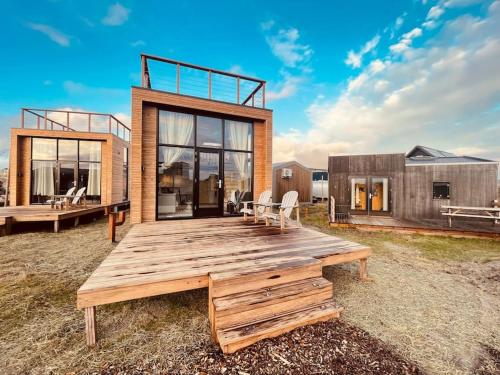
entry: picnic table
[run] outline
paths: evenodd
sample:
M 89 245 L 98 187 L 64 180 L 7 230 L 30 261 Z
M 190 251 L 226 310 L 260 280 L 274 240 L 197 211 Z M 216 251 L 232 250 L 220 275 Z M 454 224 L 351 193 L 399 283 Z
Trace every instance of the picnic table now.
M 500 207 L 478 207 L 456 206 L 443 205 L 440 209 L 446 210 L 441 214 L 448 217 L 448 224 L 451 229 L 452 225 L 452 217 L 464 217 L 485 219 L 489 219 L 494 220 L 493 223 L 494 225 L 500 223 Z

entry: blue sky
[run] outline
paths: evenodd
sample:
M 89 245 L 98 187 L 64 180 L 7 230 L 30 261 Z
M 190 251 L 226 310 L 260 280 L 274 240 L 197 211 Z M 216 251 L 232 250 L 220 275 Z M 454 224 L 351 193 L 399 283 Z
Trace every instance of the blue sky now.
M 40 0 L 2 2 L 1 9 L 4 19 L 0 27 L 0 40 L 2 47 L 0 94 L 0 162 L 5 162 L 9 126 L 16 125 L 20 107 L 74 108 L 118 114 L 126 121 L 130 113 L 130 86 L 139 84 L 140 59 L 139 54 L 143 52 L 259 77 L 268 81 L 268 104 L 274 111 L 274 160 L 278 161 L 295 158 L 312 166 L 325 166 L 327 154 L 407 151 L 416 143 L 467 154 L 500 159 L 500 1 L 449 0 L 285 2 L 244 1 L 211 3 L 204 1 L 98 1 Z

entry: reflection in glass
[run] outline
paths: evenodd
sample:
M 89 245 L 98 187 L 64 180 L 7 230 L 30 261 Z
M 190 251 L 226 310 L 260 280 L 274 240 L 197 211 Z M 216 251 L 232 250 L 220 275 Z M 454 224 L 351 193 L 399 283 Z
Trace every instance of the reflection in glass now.
M 32 203 L 44 203 L 51 198 L 51 196 L 55 194 L 56 182 L 56 161 L 33 161 L 31 174 L 32 188 L 31 186 Z
M 101 142 L 95 141 L 80 141 L 79 149 L 79 153 L 80 161 L 101 161 Z
M 366 204 L 367 200 L 367 193 L 366 178 L 352 178 L 351 181 L 351 209 L 362 210 L 366 210 L 367 208 Z
M 181 217 L 191 217 L 193 214 L 193 182 L 194 160 L 194 149 L 173 147 L 160 146 L 159 151 L 158 182 L 158 195 L 157 202 L 158 218 Z
M 37 160 L 56 160 L 57 156 L 57 139 L 37 138 L 32 138 L 32 159 Z
M 159 144 L 167 144 L 187 146 L 192 146 L 194 142 L 194 115 L 167 111 L 159 111 Z
M 59 162 L 59 194 L 66 194 L 68 190 L 76 185 L 76 180 L 75 176 L 76 164 L 75 162 Z
M 197 116 L 197 126 L 196 130 L 197 144 L 198 147 L 205 147 L 222 148 L 222 120 L 216 118 L 201 116 Z
M 252 154 L 241 152 L 232 152 L 226 151 L 224 154 L 224 205 L 226 213 L 235 213 L 239 210 L 240 202 L 246 200 L 252 200 Z
M 371 209 L 374 211 L 388 211 L 389 198 L 388 193 L 389 193 L 388 184 L 388 178 L 378 177 L 371 179 Z
M 77 160 L 78 146 L 78 141 L 74 140 L 66 140 L 60 139 L 58 145 L 58 160 L 68 160 L 75 161 Z
M 250 123 L 235 121 L 225 120 L 225 148 L 235 150 L 252 151 L 252 124 Z
M 100 203 L 101 185 L 101 163 L 81 162 L 80 161 L 79 165 L 78 188 L 86 187 L 85 193 L 87 198 L 87 201 L 91 201 L 93 203 Z
M 216 208 L 220 205 L 218 204 L 219 190 L 219 153 L 213 153 L 199 152 L 199 190 L 198 201 L 200 209 L 207 208 Z

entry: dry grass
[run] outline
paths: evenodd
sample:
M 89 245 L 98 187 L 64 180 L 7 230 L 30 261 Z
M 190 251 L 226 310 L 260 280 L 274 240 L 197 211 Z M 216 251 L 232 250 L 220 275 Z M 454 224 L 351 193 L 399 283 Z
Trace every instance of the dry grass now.
M 217 351 L 209 336 L 205 290 L 187 292 L 98 307 L 99 345 L 95 350 L 85 347 L 83 313 L 75 309 L 76 290 L 113 247 L 106 239 L 106 224 L 103 219 L 55 234 L 49 232 L 25 233 L 0 238 L 0 367 L 5 374 L 30 373 L 36 374 L 75 372 L 87 373 L 114 365 L 172 373 L 193 373 L 192 364 L 204 353 Z M 369 244 L 374 250 L 374 256 L 369 262 L 369 271 L 375 282 L 362 284 L 355 279 L 356 265 L 327 268 L 324 273 L 334 282 L 337 301 L 346 308 L 344 319 L 395 346 L 404 356 L 416 361 L 431 373 L 472 373 L 476 367 L 493 374 L 498 363 L 485 353 L 500 349 L 499 243 L 483 240 L 464 240 L 402 235 L 359 233 L 355 231 L 329 230 L 324 224 L 324 211 L 317 208 L 305 221 L 333 234 Z M 118 228 L 118 240 L 129 229 L 127 224 Z
M 431 373 L 441 374 L 472 373 L 482 364 L 490 362 L 489 369 L 493 374 L 500 370 L 498 361 L 493 362 L 487 348 L 500 351 L 500 242 L 493 240 L 471 239 L 459 239 L 431 236 L 359 232 L 355 230 L 328 229 L 327 224 L 326 208 L 320 206 L 309 210 L 309 216 L 303 221 L 323 231 L 370 245 L 374 251 L 374 255 L 369 261 L 369 273 L 375 282 L 364 284 L 352 282 L 356 265 L 328 268 L 325 272 L 326 276 L 333 281 L 337 302 L 346 308 L 343 319 L 364 329 L 371 334 L 397 347 L 403 355 L 415 361 Z

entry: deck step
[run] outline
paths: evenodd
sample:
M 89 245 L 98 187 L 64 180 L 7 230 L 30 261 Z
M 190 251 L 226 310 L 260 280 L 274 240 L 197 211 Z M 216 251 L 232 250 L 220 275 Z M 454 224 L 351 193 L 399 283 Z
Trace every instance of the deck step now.
M 322 266 L 321 261 L 309 257 L 296 256 L 283 258 L 273 257 L 256 260 L 255 264 L 249 267 L 236 268 L 230 271 L 224 272 L 211 273 L 209 279 L 209 285 L 211 298 L 214 298 L 273 286 L 314 277 L 320 277 L 322 274 Z
M 234 294 L 213 299 L 215 324 L 215 330 L 223 329 L 228 327 L 258 319 L 271 318 L 280 314 L 294 310 L 306 306 L 318 304 L 332 299 L 333 291 L 332 283 L 322 277 L 314 277 L 278 285 Z
M 220 329 L 216 331 L 218 341 L 224 353 L 232 353 L 242 348 L 250 345 L 260 340 L 267 338 L 275 337 L 299 327 L 302 326 L 339 317 L 342 309 L 337 306 L 332 300 L 300 309 L 277 315 L 269 319 L 258 320 L 241 325 L 234 326 L 224 329 Z

